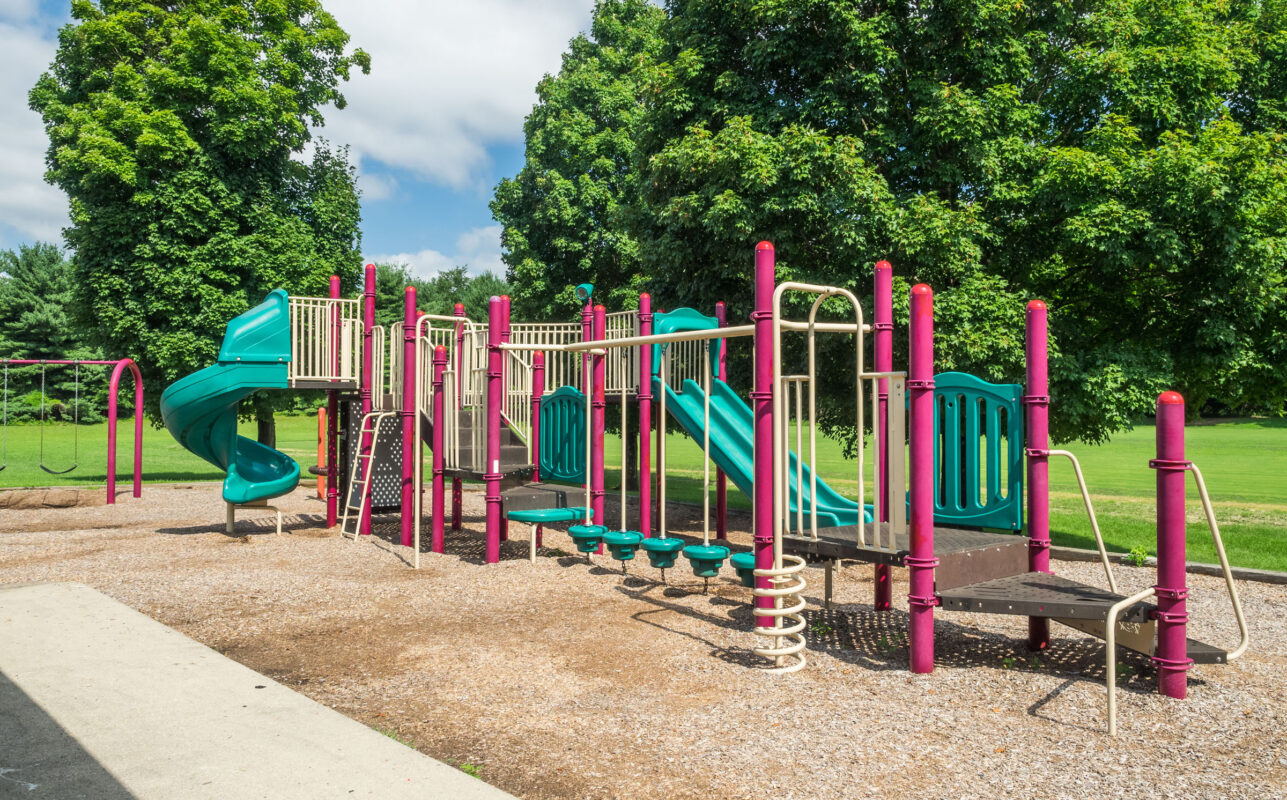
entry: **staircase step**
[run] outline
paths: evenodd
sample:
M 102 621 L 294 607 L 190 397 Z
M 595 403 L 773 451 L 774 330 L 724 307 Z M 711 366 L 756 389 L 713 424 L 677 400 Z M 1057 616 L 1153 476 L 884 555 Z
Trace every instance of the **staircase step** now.
M 1081 620 L 1106 620 L 1109 608 L 1124 596 L 1047 573 L 1032 572 L 937 590 L 943 608 L 950 610 Z M 1119 618 L 1122 622 L 1147 622 L 1155 605 L 1141 601 L 1123 611 Z

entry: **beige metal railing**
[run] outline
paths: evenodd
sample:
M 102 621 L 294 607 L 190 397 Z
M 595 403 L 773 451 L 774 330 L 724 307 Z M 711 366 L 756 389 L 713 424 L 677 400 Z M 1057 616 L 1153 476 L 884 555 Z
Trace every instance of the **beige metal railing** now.
M 292 384 L 299 381 L 357 381 L 359 377 L 362 328 L 360 305 L 358 299 L 339 299 L 291 296 L 288 301 L 289 325 L 292 357 L 288 369 L 288 379 Z

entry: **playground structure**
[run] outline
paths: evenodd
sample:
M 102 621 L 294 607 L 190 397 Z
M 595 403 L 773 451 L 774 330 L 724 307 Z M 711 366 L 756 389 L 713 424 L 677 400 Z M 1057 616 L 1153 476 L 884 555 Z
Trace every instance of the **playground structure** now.
M 1183 453 L 1183 398 L 1169 391 L 1158 399 L 1158 568 L 1158 585 L 1128 598 L 1119 595 L 1075 455 L 1049 448 L 1045 304 L 1033 300 L 1027 308 L 1027 385 L 994 385 L 961 373 L 933 373 L 933 296 L 923 283 L 911 289 L 909 369 L 893 370 L 892 271 L 887 262 L 876 264 L 872 323 L 851 291 L 775 279 L 773 247 L 761 242 L 755 254 L 755 305 L 749 325 L 728 326 L 722 306 L 712 318 L 690 309 L 654 313 L 645 294 L 637 312 L 610 313 L 591 302 L 592 287 L 580 286 L 581 323 L 512 324 L 507 298 L 492 298 L 487 322 L 418 313 L 414 287 L 407 287 L 402 325 L 374 326 L 375 268 L 367 267 L 363 299 L 343 299 L 335 278 L 328 298 L 289 298 L 280 290 L 229 324 L 217 364 L 175 383 L 161 399 L 165 424 L 182 444 L 228 472 L 223 492 L 229 510 L 267 501 L 297 486 L 300 466 L 286 456 L 235 434 L 236 403 L 261 387 L 327 390 L 326 468 L 327 522 L 355 540 L 370 534 L 372 513 L 401 514 L 400 541 L 420 563 L 423 443 L 431 450 L 430 551 L 442 553 L 446 525 L 460 526 L 460 481 L 483 480 L 486 504 L 485 561 L 498 562 L 510 520 L 529 524 L 532 559 L 546 524 L 574 523 L 568 533 L 586 555 L 606 549 L 624 565 L 641 548 L 655 568 L 667 569 L 682 552 L 699 578 L 710 579 L 728 559 L 754 597 L 754 652 L 769 659 L 774 671 L 793 672 L 805 667 L 804 569 L 810 561 L 824 564 L 824 602 L 831 603 L 831 568 L 842 559 L 874 564 L 876 610 L 891 609 L 889 567 L 908 568 L 910 668 L 919 674 L 933 671 L 933 608 L 1027 616 L 1031 649 L 1048 647 L 1050 619 L 1107 641 L 1109 730 L 1114 731 L 1115 645 L 1120 644 L 1154 658 L 1162 694 L 1182 699 L 1191 663 L 1225 663 L 1246 651 L 1248 635 L 1201 474 Z M 856 430 L 871 429 L 872 498 L 866 498 L 867 444 L 856 449 L 857 499 L 834 492 L 818 475 L 815 419 L 818 335 L 850 337 L 854 344 Z M 1195 475 L 1241 634 L 1239 646 L 1229 651 L 1186 639 L 1183 474 Z M 1048 464 L 1052 455 L 1071 459 L 1106 571 L 1108 591 L 1061 578 L 1050 573 Z M 717 466 L 715 544 L 707 490 L 701 545 L 666 535 L 664 426 L 670 416 L 703 446 L 708 490 L 712 460 Z M 620 401 L 624 428 L 630 399 L 639 404 L 639 531 L 626 530 L 624 493 L 620 529 L 609 528 L 604 509 L 604 428 L 609 397 Z M 752 551 L 736 553 L 722 542 L 725 478 L 751 496 L 755 510 Z M 749 405 L 725 382 L 725 346 L 739 337 L 754 339 L 754 382 Z M 818 312 L 829 297 L 848 305 L 854 321 L 822 321 Z M 659 507 L 654 530 L 651 436 L 657 431 Z M 787 319 L 788 297 L 810 306 L 807 320 Z M 793 351 L 808 354 L 800 372 L 789 372 L 784 362 Z M 582 484 L 583 505 L 570 505 L 575 489 L 558 484 Z M 866 370 L 866 334 L 872 334 L 873 369 Z M 446 477 L 452 477 L 452 509 L 447 511 Z M 784 347 L 785 339 L 802 336 L 802 347 Z M 794 422 L 795 452 L 786 445 Z
M 81 366 L 112 366 L 108 382 L 106 482 L 106 504 L 116 503 L 116 453 L 118 410 L 118 395 L 122 376 L 128 369 L 134 380 L 134 441 L 132 497 L 141 498 L 143 409 L 144 393 L 139 368 L 131 358 L 115 360 L 4 359 L 0 359 L 3 370 L 3 402 L 0 417 L 0 464 L 0 471 L 6 467 L 9 392 L 9 371 L 11 367 L 41 367 L 41 402 L 39 467 L 47 473 L 54 475 L 68 474 L 79 466 L 79 421 L 81 376 L 80 371 Z M 46 465 L 44 452 L 45 408 L 45 373 L 48 366 L 71 366 L 75 368 L 75 400 L 73 404 L 73 462 L 69 468 L 56 470 Z

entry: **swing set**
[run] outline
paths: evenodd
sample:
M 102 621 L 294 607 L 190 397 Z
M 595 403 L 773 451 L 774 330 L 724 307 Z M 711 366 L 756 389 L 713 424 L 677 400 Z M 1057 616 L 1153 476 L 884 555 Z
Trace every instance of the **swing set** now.
M 7 468 L 7 439 L 10 367 L 40 366 L 41 408 L 39 427 L 39 468 L 51 475 L 69 474 L 79 466 L 79 414 L 82 366 L 113 366 L 108 386 L 108 429 L 106 485 L 106 504 L 114 504 L 116 492 L 116 452 L 118 405 L 117 397 L 121 378 L 127 368 L 131 373 L 135 383 L 134 419 L 133 497 L 141 497 L 143 404 L 144 397 L 140 370 L 130 358 L 115 360 L 0 359 L 3 370 L 3 402 L 0 406 L 0 472 Z M 45 458 L 45 439 L 47 398 L 46 387 L 46 374 L 49 366 L 74 366 L 74 403 L 72 412 L 73 432 L 73 450 L 71 467 L 56 469 L 47 464 Z

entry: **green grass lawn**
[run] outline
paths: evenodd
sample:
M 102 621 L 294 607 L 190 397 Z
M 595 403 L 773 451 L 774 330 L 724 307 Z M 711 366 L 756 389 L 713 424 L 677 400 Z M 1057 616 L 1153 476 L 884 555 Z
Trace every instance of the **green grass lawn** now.
M 1206 477 L 1231 562 L 1244 566 L 1287 571 L 1287 420 L 1238 420 L 1191 426 L 1186 431 L 1189 457 L 1198 463 Z M 1067 447 L 1079 456 L 1109 550 L 1125 553 L 1138 545 L 1154 552 L 1153 501 L 1155 473 L 1146 466 L 1154 451 L 1154 427 L 1143 424 L 1103 446 L 1074 445 Z M 5 443 L 7 468 L 0 472 L 0 488 L 59 485 L 102 485 L 106 475 L 106 424 L 81 426 L 79 433 L 79 468 L 66 475 L 52 476 L 39 469 L 39 428 L 33 425 L 9 426 Z M 181 448 L 165 430 L 144 427 L 144 479 L 150 482 L 222 480 L 222 473 Z M 1057 544 L 1088 548 L 1094 543 L 1069 463 L 1055 458 L 1051 465 L 1053 538 Z M 669 435 L 669 499 L 701 502 L 701 459 L 698 445 L 683 435 Z M 310 416 L 278 417 L 278 446 L 307 467 L 315 462 L 316 419 Z M 858 485 L 853 463 L 844 461 L 835 442 L 819 439 L 820 476 L 840 492 L 856 497 Z M 1189 483 L 1189 559 L 1214 563 L 1215 555 L 1195 492 Z M 70 425 L 50 425 L 45 431 L 46 464 L 60 470 L 73 462 L 72 430 Z M 128 485 L 132 460 L 132 423 L 122 420 L 118 436 L 118 482 Z M 619 484 L 620 441 L 611 436 L 605 447 L 611 487 Z M 733 487 L 728 495 L 733 508 L 750 509 L 750 501 Z M 254 436 L 253 422 L 242 427 L 244 434 Z M 870 464 L 866 491 L 870 500 Z

